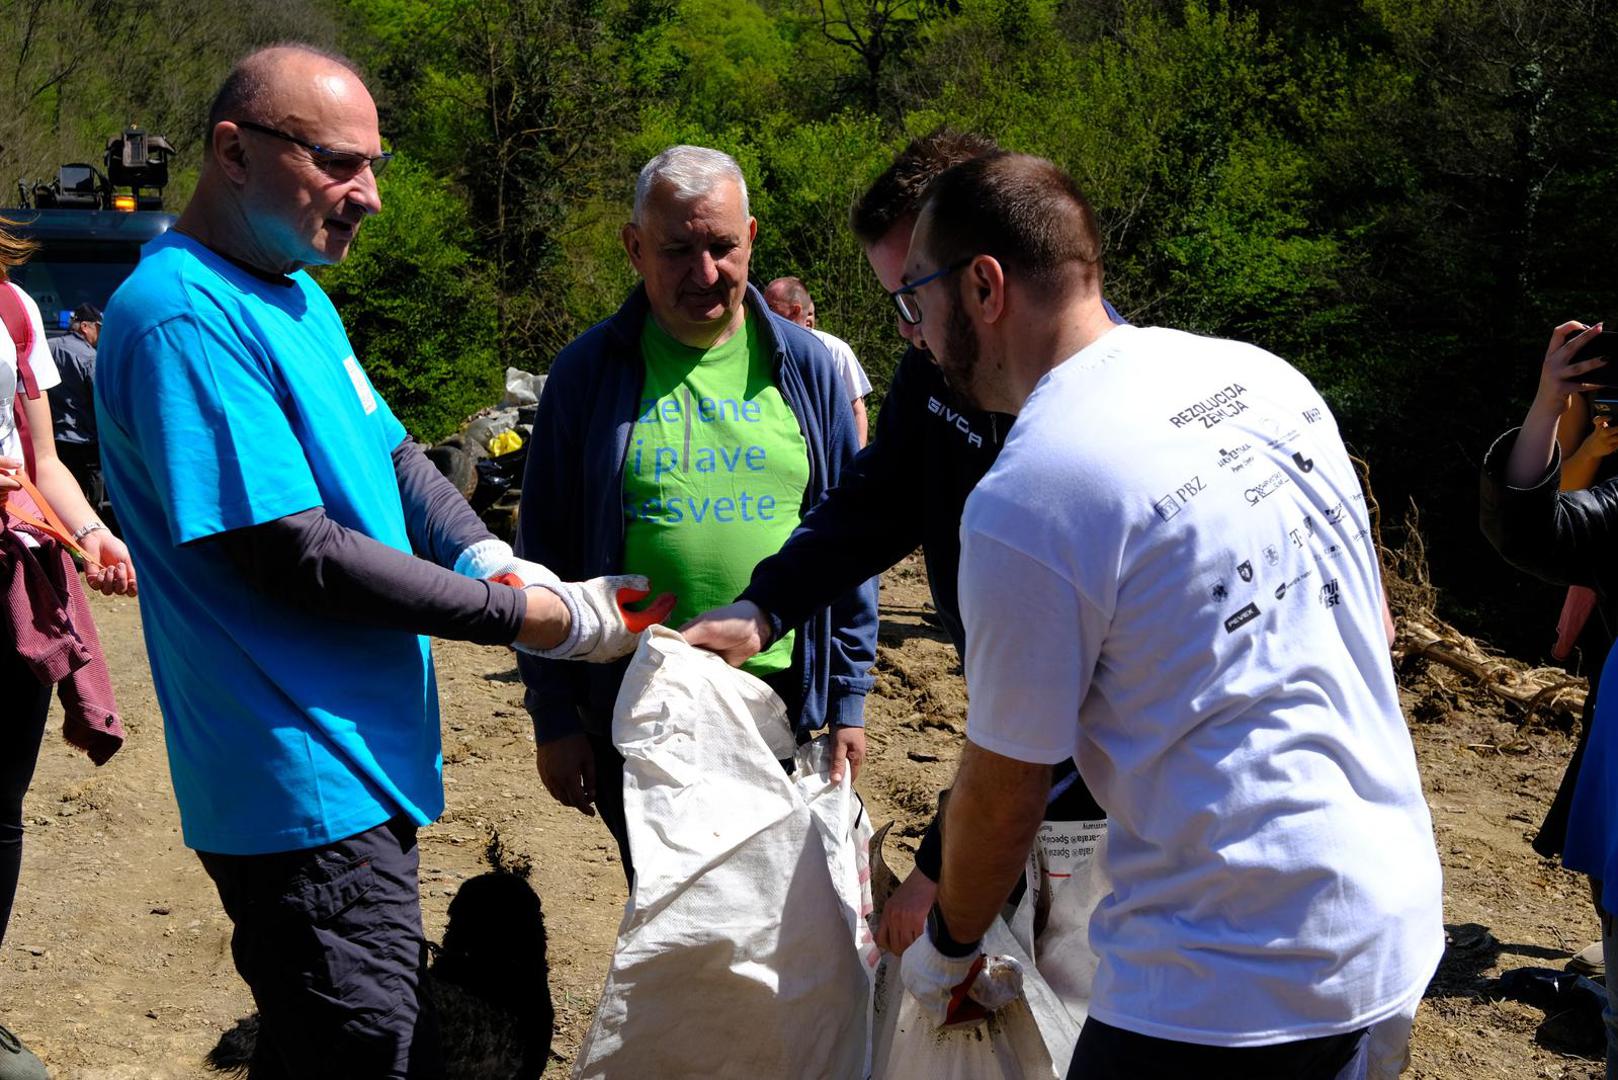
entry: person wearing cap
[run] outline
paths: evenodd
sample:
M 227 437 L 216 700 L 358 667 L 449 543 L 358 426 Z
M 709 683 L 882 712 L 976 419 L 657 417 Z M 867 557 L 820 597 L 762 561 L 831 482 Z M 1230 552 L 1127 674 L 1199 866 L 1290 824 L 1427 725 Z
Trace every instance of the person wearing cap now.
M 102 321 L 102 309 L 87 301 L 73 310 L 66 335 L 50 339 L 49 348 L 62 381 L 51 392 L 52 418 L 58 457 L 68 468 L 91 503 L 97 503 L 100 490 L 99 450 L 93 402 L 93 386 L 97 349 Z

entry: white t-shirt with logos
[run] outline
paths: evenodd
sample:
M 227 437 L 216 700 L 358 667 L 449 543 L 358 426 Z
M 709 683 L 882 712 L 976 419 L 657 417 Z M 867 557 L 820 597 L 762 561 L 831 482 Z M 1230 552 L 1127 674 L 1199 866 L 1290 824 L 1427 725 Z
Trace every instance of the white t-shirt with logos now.
M 23 459 L 22 445 L 15 423 L 13 408 L 19 382 L 16 348 L 9 332 L 0 325 L 0 457 Z M 33 326 L 33 338 L 30 367 L 40 390 L 45 391 L 60 385 L 59 372 L 50 354 L 40 313 L 33 299 L 15 285 L 0 280 L 0 288 L 9 289 L 21 298 Z
M 1250 345 L 1122 325 L 1060 366 L 1036 386 L 995 465 L 965 504 L 960 596 L 966 629 L 970 740 L 1014 759 L 1051 764 L 1071 755 L 1109 819 L 1107 866 L 1114 886 L 1091 919 L 1091 941 L 1101 958 L 1090 1015 L 1129 1031 L 1182 1042 L 1243 1047 L 1351 1032 L 1399 1011 L 1431 978 L 1443 948 L 1440 869 L 1408 731 L 1400 712 L 1382 618 L 1382 587 L 1362 490 L 1327 406 L 1306 379 L 1283 361 Z
M 811 328 L 811 332 L 823 342 L 831 353 L 836 368 L 848 392 L 850 401 L 866 396 L 871 392 L 872 386 L 863 369 L 849 345 L 840 338 L 820 330 Z

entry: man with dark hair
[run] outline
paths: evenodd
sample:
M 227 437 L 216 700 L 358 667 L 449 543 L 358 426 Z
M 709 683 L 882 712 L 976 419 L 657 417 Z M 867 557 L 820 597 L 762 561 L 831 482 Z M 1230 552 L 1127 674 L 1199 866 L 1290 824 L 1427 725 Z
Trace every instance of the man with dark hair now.
M 780 553 L 760 563 L 738 603 L 709 613 L 685 630 L 688 639 L 738 663 L 760 649 L 807 610 L 858 581 L 888 569 L 920 546 L 923 550 L 935 609 L 957 652 L 964 655 L 965 639 L 957 598 L 960 512 L 969 493 L 995 460 L 1014 417 L 968 406 L 950 391 L 912 323 L 896 321 L 899 336 L 909 344 L 893 378 L 872 439 L 825 502 L 811 512 Z M 941 128 L 913 141 L 854 204 L 849 221 L 882 288 L 899 289 L 915 215 L 930 184 L 949 167 L 997 150 L 991 139 Z M 917 852 L 916 867 L 885 906 L 877 940 L 888 952 L 901 953 L 922 931 L 939 871 L 939 835 L 935 820 Z M 1105 815 L 1069 770 L 1052 786 L 1051 820 L 1096 821 Z
M 846 391 L 854 418 L 859 447 L 864 447 L 868 441 L 868 422 L 864 398 L 872 389 L 870 382 L 852 349 L 845 341 L 818 328 L 814 302 L 803 282 L 794 275 L 773 279 L 763 291 L 765 301 L 776 314 L 810 331 L 825 345 L 833 360 Z
M 929 343 L 952 390 L 979 407 L 1018 415 L 1015 431 L 964 507 L 960 582 L 970 700 L 966 748 L 945 815 L 942 876 L 926 932 L 903 956 L 902 979 L 940 1024 L 979 972 L 980 945 L 1039 825 L 1052 764 L 1073 760 L 1107 810 L 1110 888 L 1089 924 L 1101 965 L 1069 1075 L 1094 1080 L 1170 1075 L 1335 1080 L 1365 1077 L 1370 1027 L 1404 1012 L 1423 991 L 1443 950 L 1441 871 L 1386 645 L 1379 566 L 1362 492 L 1328 407 L 1300 373 L 1252 345 L 1112 324 L 1103 306 L 1095 220 L 1070 178 L 1044 159 L 998 154 L 966 163 L 940 176 L 916 225 L 895 304 Z
M 275 46 L 242 59 L 226 85 L 249 88 L 209 130 L 197 191 L 173 230 L 144 248 L 141 262 L 110 301 L 95 385 L 107 480 L 142 576 L 141 609 L 185 842 L 196 851 L 234 925 L 232 956 L 260 1011 L 254 1077 L 426 1077 L 443 1075 L 431 1003 L 419 994 L 427 954 L 420 913 L 416 833 L 444 809 L 437 693 L 427 634 L 585 659 L 614 659 L 636 645 L 614 601 L 624 578 L 565 585 L 542 566 L 516 559 L 427 460 L 366 377 L 331 303 L 303 268 L 344 260 L 364 220 L 382 207 L 375 176 L 385 165 L 373 99 L 349 64 L 300 46 Z

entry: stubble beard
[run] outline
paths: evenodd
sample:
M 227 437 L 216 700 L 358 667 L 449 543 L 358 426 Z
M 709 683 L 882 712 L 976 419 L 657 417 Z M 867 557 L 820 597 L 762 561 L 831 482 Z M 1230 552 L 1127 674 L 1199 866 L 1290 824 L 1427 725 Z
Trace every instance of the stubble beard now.
M 976 330 L 961 304 L 952 302 L 945 320 L 943 348 L 935 351 L 941 374 L 946 385 L 962 404 L 979 409 L 985 408 L 976 390 L 981 348 Z

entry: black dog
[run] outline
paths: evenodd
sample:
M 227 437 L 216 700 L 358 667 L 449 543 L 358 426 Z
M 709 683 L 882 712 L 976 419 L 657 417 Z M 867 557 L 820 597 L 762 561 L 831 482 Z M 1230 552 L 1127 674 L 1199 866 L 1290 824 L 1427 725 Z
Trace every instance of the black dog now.
M 491 870 L 465 882 L 450 903 L 442 945 L 435 950 L 429 971 L 429 988 L 439 1009 L 445 1056 L 452 1076 L 510 1076 L 524 1080 L 537 1080 L 548 1061 L 555 1015 L 548 982 L 547 942 L 540 899 L 528 883 L 533 865 L 527 857 L 510 858 L 496 833 L 492 835 L 485 854 Z M 508 1055 L 517 1050 L 515 1070 L 486 1071 L 500 1060 L 494 1053 L 509 1040 Z M 488 1063 L 474 1068 L 474 1059 Z
M 538 1080 L 549 1058 L 555 1016 L 548 981 L 547 942 L 540 899 L 528 882 L 533 867 L 529 858 L 508 856 L 496 831 L 484 852 L 491 870 L 466 881 L 450 903 L 442 946 L 434 946 L 424 990 L 438 1011 L 446 1072 L 450 1080 Z M 205 1060 L 209 1068 L 256 1080 L 251 1064 L 259 1026 L 256 1014 L 242 1020 L 224 1034 Z

